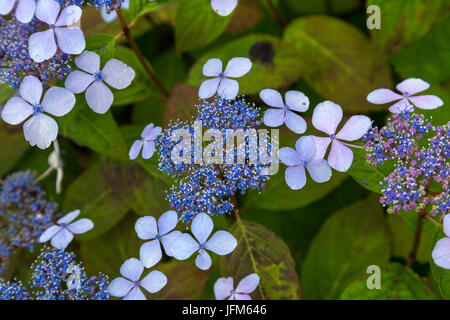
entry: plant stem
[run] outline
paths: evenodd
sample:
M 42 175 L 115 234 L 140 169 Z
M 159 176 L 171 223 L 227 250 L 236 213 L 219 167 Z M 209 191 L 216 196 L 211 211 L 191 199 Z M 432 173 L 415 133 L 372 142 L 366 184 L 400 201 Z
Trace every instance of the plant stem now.
M 272 0 L 267 0 L 267 2 L 277 23 L 283 28 L 284 28 L 287 26 L 287 22 L 282 18 L 276 7 L 273 3 Z
M 434 224 L 439 227 L 442 227 L 442 225 L 438 222 L 433 219 L 429 216 L 427 216 L 429 215 L 425 216 L 425 220 L 426 219 Z
M 420 244 L 421 235 L 423 227 L 423 223 L 426 215 L 426 212 L 419 213 L 418 217 L 418 221 L 416 226 L 416 230 L 413 243 L 413 246 L 409 254 L 407 262 L 404 267 L 411 267 L 414 262 L 416 258 L 417 251 Z
M 130 45 L 132 49 L 135 53 L 138 59 L 143 66 L 147 73 L 156 85 L 161 92 L 163 93 L 166 98 L 169 97 L 169 93 L 164 87 L 152 70 L 150 66 L 140 50 L 137 45 L 130 33 L 130 30 L 122 14 L 120 9 L 116 9 L 117 16 L 122 26 L 122 30 Z
M 236 220 L 241 221 L 239 213 L 238 205 L 236 197 L 233 195 L 229 197 L 231 198 L 230 199 L 232 203 L 234 208 L 233 210 L 236 217 Z

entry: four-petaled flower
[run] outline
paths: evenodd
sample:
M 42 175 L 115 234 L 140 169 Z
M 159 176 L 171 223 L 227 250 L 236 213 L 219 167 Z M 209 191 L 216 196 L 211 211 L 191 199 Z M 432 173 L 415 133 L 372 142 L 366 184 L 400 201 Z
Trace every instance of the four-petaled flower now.
M 58 126 L 55 120 L 43 113 L 48 113 L 58 117 L 63 116 L 72 110 L 76 100 L 74 95 L 69 90 L 58 87 L 52 87 L 47 90 L 41 102 L 41 98 L 43 89 L 41 82 L 34 76 L 26 76 L 23 80 L 20 86 L 20 97 L 14 97 L 9 100 L 4 107 L 1 114 L 3 120 L 8 123 L 14 125 L 19 124 L 29 117 L 30 117 L 25 123 L 23 127 L 25 139 L 32 145 L 44 149 L 50 146 L 51 142 L 56 139 L 58 132 Z
M 162 256 L 161 246 L 161 242 L 167 255 L 171 256 L 170 248 L 174 240 L 180 236 L 181 232 L 176 230 L 172 231 L 176 226 L 178 221 L 177 215 L 175 211 L 166 211 L 159 219 L 157 224 L 154 217 L 150 216 L 142 217 L 138 219 L 135 225 L 135 229 L 137 234 L 140 239 L 145 240 L 155 239 L 141 245 L 140 252 L 140 259 L 142 263 L 146 268 L 150 268 L 159 262 Z
M 285 97 L 286 104 L 284 103 L 281 95 L 278 91 L 271 89 L 265 89 L 260 92 L 260 98 L 268 105 L 278 109 L 273 109 L 271 108 L 266 111 L 264 115 L 264 124 L 271 127 L 278 127 L 285 123 L 288 128 L 297 134 L 301 134 L 305 132 L 307 127 L 306 121 L 300 116 L 293 111 L 304 112 L 309 108 L 309 99 L 302 92 L 293 90 L 286 92 Z
M 167 283 L 167 277 L 161 272 L 156 270 L 152 271 L 141 280 L 140 279 L 144 270 L 144 267 L 140 261 L 134 257 L 125 261 L 120 268 L 120 273 L 123 277 L 116 278 L 108 285 L 108 292 L 115 297 L 123 297 L 124 300 L 146 300 L 146 298 L 140 287 L 144 288 L 150 293 L 155 293 L 161 290 Z
M 53 0 L 39 0 L 37 4 L 35 14 L 36 18 L 48 24 L 50 28 L 45 31 L 35 33 L 30 36 L 28 42 L 28 49 L 30 57 L 37 62 L 41 62 L 49 59 L 55 55 L 58 47 L 63 52 L 67 54 L 80 54 L 84 49 L 86 44 L 82 30 L 78 27 L 72 26 L 80 20 L 82 13 L 82 9 L 76 5 L 72 5 L 64 8 L 59 15 L 60 7 L 59 3 Z
M 16 2 L 17 4 L 15 11 L 15 15 L 18 21 L 22 23 L 29 23 L 34 16 L 36 5 L 35 0 L 0 0 L 0 15 L 6 15 L 10 13 L 13 9 Z
M 135 76 L 135 71 L 121 61 L 116 59 L 110 59 L 100 71 L 100 57 L 97 53 L 89 51 L 85 51 L 75 59 L 75 65 L 83 71 L 76 70 L 70 73 L 65 80 L 65 87 L 74 93 L 80 93 L 86 91 L 85 95 L 87 103 L 92 110 L 100 114 L 103 114 L 108 111 L 112 104 L 114 99 L 113 94 L 109 88 L 103 83 L 105 82 L 115 89 L 124 89 L 130 85 Z
M 142 149 L 142 155 L 143 159 L 147 159 L 151 158 L 155 150 L 155 144 L 154 140 L 158 137 L 162 130 L 160 126 L 154 127 L 154 123 L 151 123 L 145 127 L 141 134 L 141 139 L 135 141 L 131 147 L 129 151 L 129 157 L 131 160 L 135 160 L 139 154 Z
M 178 260 L 184 260 L 188 258 L 197 251 L 199 253 L 195 261 L 197 267 L 203 270 L 208 270 L 211 265 L 211 258 L 206 250 L 212 251 L 219 255 L 226 255 L 233 251 L 237 245 L 237 241 L 233 235 L 228 232 L 221 230 L 216 232 L 209 238 L 214 226 L 211 217 L 205 213 L 199 213 L 193 220 L 191 226 L 191 230 L 197 241 L 189 234 L 185 233 L 180 235 L 173 243 L 170 249 L 172 256 Z
M 217 92 L 220 97 L 224 99 L 230 100 L 235 98 L 239 91 L 239 85 L 237 81 L 227 77 L 236 78 L 242 77 L 250 71 L 252 64 L 248 58 L 237 57 L 230 60 L 227 65 L 223 73 L 222 60 L 216 58 L 210 59 L 207 61 L 203 67 L 203 74 L 206 76 L 215 78 L 203 81 L 199 89 L 199 97 L 202 99 L 206 99 L 212 97 Z
M 336 134 L 336 130 L 343 117 L 343 112 L 340 106 L 330 101 L 325 101 L 317 105 L 313 113 L 312 122 L 313 126 L 317 129 L 328 134 L 328 137 L 320 137 L 312 136 L 316 145 L 316 153 L 315 158 L 324 158 L 329 145 L 332 141 L 331 149 L 327 160 L 330 167 L 338 171 L 343 172 L 347 171 L 351 166 L 353 159 L 353 152 L 346 146 L 353 146 L 340 141 L 340 140 L 353 141 L 360 139 L 371 127 L 371 120 L 367 116 L 359 115 L 350 117 L 340 131 Z
M 39 241 L 41 243 L 46 242 L 51 239 L 51 245 L 57 249 L 64 250 L 69 244 L 73 240 L 74 234 L 81 234 L 91 230 L 94 226 L 93 222 L 90 219 L 84 218 L 74 222 L 71 222 L 80 214 L 80 210 L 76 210 L 69 213 L 57 221 L 57 225 L 52 225 L 40 236 Z
M 227 16 L 232 13 L 232 12 L 238 4 L 238 0 L 211 0 L 211 5 L 214 11 L 219 15 L 223 16 Z
M 260 277 L 256 273 L 252 273 L 241 280 L 235 290 L 233 284 L 233 277 L 224 278 L 224 277 L 218 279 L 214 285 L 214 292 L 216 300 L 223 300 L 227 298 L 230 300 L 251 300 L 250 294 L 256 289 L 260 281 Z
M 287 147 L 281 148 L 279 151 L 279 157 L 281 161 L 288 166 L 285 172 L 285 178 L 286 182 L 291 189 L 295 190 L 302 189 L 306 182 L 305 166 L 314 181 L 321 183 L 330 180 L 332 173 L 327 161 L 322 158 L 315 158 L 316 150 L 316 146 L 312 137 L 308 136 L 303 136 L 296 141 L 295 149 Z
M 442 268 L 450 269 L 450 215 L 446 214 L 444 217 L 443 223 L 443 227 L 444 233 L 448 236 L 439 240 L 436 244 L 432 252 L 432 257 L 436 265 Z
M 383 104 L 395 101 L 400 100 L 390 107 L 389 111 L 393 113 L 400 113 L 403 111 L 413 111 L 414 108 L 411 103 L 417 107 L 423 109 L 435 109 L 443 105 L 443 102 L 438 96 L 430 95 L 412 96 L 418 93 L 427 90 L 430 86 L 430 84 L 418 78 L 409 78 L 397 84 L 396 89 L 402 93 L 401 95 L 396 93 L 389 89 L 383 88 L 374 90 L 367 96 L 367 100 L 371 103 L 376 104 Z

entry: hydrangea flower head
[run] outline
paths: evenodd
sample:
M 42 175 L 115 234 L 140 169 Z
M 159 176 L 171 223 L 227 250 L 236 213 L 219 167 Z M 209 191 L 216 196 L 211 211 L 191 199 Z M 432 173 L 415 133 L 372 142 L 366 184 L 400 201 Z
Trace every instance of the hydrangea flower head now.
M 147 300 L 141 289 L 141 287 L 151 293 L 155 293 L 161 290 L 167 283 L 167 277 L 161 272 L 156 270 L 152 271 L 141 280 L 141 277 L 144 270 L 144 267 L 140 261 L 134 257 L 125 261 L 120 268 L 120 274 L 124 277 L 119 277 L 115 279 L 109 284 L 108 291 L 113 297 L 123 297 L 124 300 Z
M 124 89 L 130 85 L 135 76 L 135 71 L 121 61 L 116 59 L 111 59 L 104 65 L 103 69 L 100 69 L 100 57 L 97 53 L 90 51 L 85 51 L 75 59 L 75 65 L 83 71 L 76 70 L 70 73 L 65 80 L 65 87 L 73 93 L 81 93 L 85 91 L 85 95 L 87 103 L 92 110 L 100 114 L 103 114 L 108 111 L 112 104 L 114 99 L 113 94 L 109 88 L 105 84 L 105 82 L 112 87 L 116 89 Z
M 202 270 L 208 270 L 211 266 L 211 258 L 206 250 L 212 251 L 219 255 L 226 255 L 233 251 L 237 245 L 237 241 L 235 237 L 228 232 L 221 230 L 216 232 L 210 237 L 214 227 L 213 222 L 210 216 L 204 213 L 199 213 L 192 221 L 191 226 L 191 230 L 195 238 L 186 233 L 179 236 L 173 243 L 171 249 L 171 254 L 178 260 L 184 260 L 192 256 L 195 252 L 199 252 L 195 261 L 196 266 Z
M 296 141 L 295 149 L 287 147 L 281 148 L 279 151 L 279 157 L 282 162 L 288 166 L 285 173 L 286 182 L 291 189 L 296 190 L 301 189 L 306 183 L 305 167 L 307 169 L 312 179 L 319 183 L 325 182 L 329 180 L 332 173 L 327 161 L 322 158 L 315 158 L 316 148 L 313 138 L 309 136 L 303 136 Z
M 155 144 L 154 140 L 158 137 L 162 130 L 160 126 L 154 127 L 154 123 L 151 123 L 145 127 L 141 134 L 141 139 L 135 141 L 131 147 L 129 153 L 129 157 L 131 160 L 135 160 L 139 154 L 142 149 L 142 155 L 143 159 L 147 159 L 151 158 L 155 150 Z
M 69 213 L 57 221 L 57 225 L 52 225 L 40 236 L 39 241 L 40 243 L 46 242 L 51 239 L 52 246 L 63 251 L 73 239 L 73 234 L 81 234 L 91 230 L 94 226 L 93 222 L 89 219 L 85 218 L 79 220 L 75 222 L 71 222 L 80 214 L 80 210 L 76 210 Z
M 443 222 L 443 226 L 444 232 L 447 236 L 447 237 L 440 239 L 436 244 L 432 252 L 432 257 L 435 264 L 441 268 L 450 269 L 450 217 L 448 214 L 444 216 Z
M 154 217 L 148 216 L 139 218 L 135 225 L 136 232 L 139 238 L 143 240 L 153 240 L 143 244 L 140 249 L 140 259 L 145 268 L 150 268 L 158 263 L 162 259 L 161 242 L 166 253 L 166 254 L 170 256 L 170 248 L 173 242 L 181 233 L 179 230 L 172 231 L 176 226 L 178 222 L 178 218 L 175 211 L 167 211 L 159 218 L 157 224 Z
M 286 92 L 285 97 L 286 104 L 284 103 L 281 95 L 278 91 L 271 89 L 265 89 L 260 92 L 261 99 L 269 106 L 274 107 L 267 110 L 264 115 L 264 124 L 270 127 L 278 127 L 285 123 L 288 128 L 297 134 L 301 134 L 306 131 L 307 125 L 305 120 L 294 112 L 305 112 L 309 106 L 309 99 L 302 92 L 293 90 Z
M 16 4 L 15 15 L 16 19 L 22 23 L 29 23 L 34 16 L 36 5 L 36 0 L 0 0 L 0 15 L 6 15 L 10 13 L 13 9 Z
M 240 281 L 234 290 L 233 279 L 232 277 L 224 278 L 220 278 L 215 282 L 214 287 L 214 292 L 216 300 L 222 300 L 226 299 L 231 300 L 251 300 L 250 294 L 256 289 L 260 281 L 260 277 L 256 273 L 252 273 L 244 278 Z
M 215 78 L 204 81 L 199 88 L 199 97 L 202 99 L 206 99 L 211 97 L 218 93 L 218 95 L 224 99 L 230 100 L 235 98 L 238 94 L 239 90 L 239 85 L 237 81 L 229 78 L 238 78 L 243 76 L 249 72 L 252 65 L 251 61 L 247 58 L 237 57 L 239 58 L 234 58 L 229 61 L 224 72 L 223 70 L 222 61 L 216 58 L 208 60 L 203 67 L 203 74 L 206 76 Z
M 211 0 L 211 5 L 213 9 L 218 15 L 223 16 L 227 16 L 232 13 L 232 12 L 238 4 L 238 0 Z
M 52 141 L 56 139 L 58 132 L 58 126 L 55 120 L 45 114 L 48 113 L 58 117 L 63 116 L 72 110 L 75 104 L 75 96 L 69 90 L 58 87 L 52 87 L 46 91 L 41 102 L 43 88 L 42 84 L 35 76 L 26 76 L 23 80 L 20 86 L 20 97 L 14 97 L 9 100 L 4 107 L 1 114 L 3 120 L 8 123 L 14 125 L 19 124 L 28 118 L 23 127 L 25 139 L 32 145 L 44 149 L 49 147 Z
M 343 112 L 340 106 L 330 101 L 325 101 L 317 105 L 313 112 L 312 123 L 315 128 L 327 134 L 329 137 L 320 137 L 312 136 L 316 145 L 316 158 L 324 158 L 330 143 L 332 144 L 330 152 L 327 160 L 330 167 L 338 171 L 343 172 L 347 171 L 350 167 L 353 161 L 353 153 L 346 143 L 340 140 L 353 141 L 361 139 L 366 132 L 370 129 L 372 121 L 366 116 L 360 115 L 352 116 L 336 135 L 337 128 L 343 117 Z
M 425 95 L 415 96 L 416 94 L 426 90 L 430 87 L 430 84 L 418 78 L 409 78 L 397 84 L 396 89 L 402 93 L 400 94 L 396 93 L 389 89 L 383 88 L 374 90 L 367 96 L 367 100 L 371 103 L 376 104 L 383 104 L 398 101 L 388 109 L 393 113 L 400 113 L 404 110 L 411 111 L 415 110 L 412 104 L 417 107 L 423 109 L 435 109 L 443 105 L 443 101 L 439 97 L 432 95 Z
M 35 14 L 37 19 L 44 22 L 49 26 L 49 30 L 33 33 L 29 39 L 29 55 L 34 61 L 39 62 L 49 59 L 54 56 L 58 48 L 63 52 L 67 54 L 80 54 L 84 49 L 86 44 L 83 33 L 80 28 L 72 26 L 80 20 L 82 13 L 82 8 L 73 5 L 66 7 L 60 12 L 61 9 L 59 3 L 53 0 L 39 0 L 37 4 Z

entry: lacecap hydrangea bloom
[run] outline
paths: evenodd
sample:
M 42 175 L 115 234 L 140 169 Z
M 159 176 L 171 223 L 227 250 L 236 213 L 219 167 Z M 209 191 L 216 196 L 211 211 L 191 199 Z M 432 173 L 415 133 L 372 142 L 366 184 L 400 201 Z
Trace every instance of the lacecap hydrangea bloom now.
M 214 292 L 216 300 L 251 300 L 250 294 L 256 289 L 260 281 L 260 277 L 256 273 L 252 273 L 241 280 L 238 284 L 236 288 L 234 288 L 233 279 L 232 277 L 224 278 L 220 278 L 215 282 L 214 287 Z
M 34 182 L 34 175 L 29 172 L 17 172 L 6 177 L 0 186 L 0 275 L 6 269 L 10 255 L 18 248 L 26 248 L 32 251 L 38 242 L 40 236 L 60 215 L 57 211 L 57 205 L 46 200 L 46 194 L 40 186 Z

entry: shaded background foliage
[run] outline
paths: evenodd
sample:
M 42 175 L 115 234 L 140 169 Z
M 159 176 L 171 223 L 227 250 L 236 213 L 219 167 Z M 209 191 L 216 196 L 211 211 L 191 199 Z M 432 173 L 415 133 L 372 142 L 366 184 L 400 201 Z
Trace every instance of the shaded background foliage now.
M 187 119 L 193 114 L 199 85 L 204 79 L 200 70 L 207 59 L 217 57 L 225 61 L 236 56 L 249 57 L 253 63 L 252 71 L 240 80 L 240 92 L 261 106 L 257 93 L 265 88 L 302 90 L 311 99 L 311 106 L 305 116 L 310 123 L 313 107 L 320 101 L 331 100 L 341 105 L 347 115 L 361 113 L 369 115 L 377 125 L 382 125 L 387 115 L 385 108 L 367 103 L 365 98 L 371 90 L 382 87 L 390 88 L 401 79 L 418 76 L 431 84 L 429 93 L 439 95 L 446 104 L 436 111 L 417 110 L 433 117 L 435 125 L 449 120 L 450 86 L 450 15 L 450 1 L 444 0 L 273 0 L 280 17 L 275 16 L 268 0 L 241 0 L 231 17 L 220 17 L 211 10 L 209 0 L 162 0 L 150 3 L 145 0 L 131 0 L 130 9 L 124 15 L 139 46 L 170 95 L 166 102 L 125 41 L 118 21 L 108 24 L 103 22 L 94 8 L 84 9 L 82 27 L 87 38 L 87 50 L 97 51 L 105 62 L 112 57 L 118 57 L 136 70 L 136 79 L 132 86 L 115 93 L 114 107 L 105 115 L 94 114 L 80 98 L 73 111 L 59 120 L 65 174 L 62 194 L 56 194 L 53 175 L 42 182 L 50 198 L 66 211 L 79 209 L 97 225 L 92 231 L 79 237 L 71 246 L 90 274 L 102 272 L 116 278 L 123 260 L 138 255 L 139 241 L 134 231 L 134 223 L 140 215 L 160 216 L 169 206 L 163 194 L 170 184 L 168 178 L 157 170 L 157 159 L 128 161 L 128 148 L 147 122 L 163 126 L 173 119 Z M 165 261 L 159 267 L 169 278 L 168 285 L 155 297 L 159 299 L 212 299 L 212 286 L 219 276 L 234 276 L 236 281 L 253 271 L 262 277 L 254 298 L 279 299 L 429 299 L 450 298 L 450 274 L 430 263 L 430 246 L 440 238 L 433 225 L 427 220 L 415 264 L 404 272 L 402 267 L 411 248 L 417 217 L 411 212 L 389 217 L 378 201 L 379 183 L 388 172 L 365 165 L 365 153 L 355 149 L 353 167 L 345 174 L 336 173 L 329 182 L 320 185 L 310 180 L 304 190 L 291 191 L 284 182 L 284 165 L 261 193 L 252 192 L 238 198 L 243 221 L 237 223 L 232 216 L 214 218 L 216 225 L 233 233 L 240 240 L 237 250 L 224 258 L 214 257 L 211 271 L 200 271 L 189 261 Z M 28 146 L 19 127 L 13 127 L 0 123 L 0 173 L 2 177 L 13 171 L 28 169 L 41 173 L 45 171 L 50 150 L 42 151 Z M 5 274 L 7 279 L 15 276 L 25 280 L 34 255 L 21 250 Z M 367 266 L 376 264 L 382 268 L 382 290 L 368 290 L 365 284 Z M 381 30 L 367 30 L 365 8 L 373 3 L 381 8 Z M 281 146 L 293 145 L 298 136 L 287 130 L 280 130 Z M 3 84 L 0 88 L 0 103 L 4 103 L 14 92 Z

